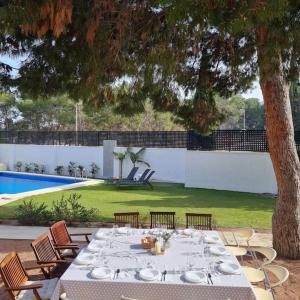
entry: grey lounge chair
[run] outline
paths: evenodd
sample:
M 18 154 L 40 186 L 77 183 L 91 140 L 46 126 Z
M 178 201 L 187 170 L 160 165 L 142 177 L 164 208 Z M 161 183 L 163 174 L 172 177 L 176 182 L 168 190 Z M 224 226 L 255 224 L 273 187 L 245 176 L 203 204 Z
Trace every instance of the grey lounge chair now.
M 126 178 L 122 179 L 109 179 L 108 182 L 111 183 L 118 183 L 119 181 L 134 180 L 134 176 L 135 176 L 138 170 L 138 167 L 133 167 Z
M 116 181 L 116 184 L 119 185 L 123 185 L 128 183 L 137 182 L 142 181 L 140 182 L 144 181 L 147 175 L 150 171 L 152 169 L 146 169 L 138 180 L 132 179 L 123 179 Z
M 119 181 L 118 186 L 144 186 L 149 185 L 152 190 L 153 188 L 153 187 L 151 183 L 150 184 L 150 179 L 155 172 L 156 171 L 151 171 L 149 174 L 150 169 L 147 169 L 143 174 L 139 180 L 133 181 L 126 181 L 120 182 Z M 147 174 L 146 172 L 147 170 Z M 146 176 L 143 176 L 144 175 Z

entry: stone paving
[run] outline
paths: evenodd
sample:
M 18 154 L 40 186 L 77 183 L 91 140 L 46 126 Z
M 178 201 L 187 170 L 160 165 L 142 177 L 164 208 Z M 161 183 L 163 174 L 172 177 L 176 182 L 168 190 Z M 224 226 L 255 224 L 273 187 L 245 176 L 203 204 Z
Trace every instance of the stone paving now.
M 32 226 L 22 226 L 4 225 L 0 225 L 0 239 L 23 240 L 32 240 L 34 239 L 44 232 L 48 230 L 48 227 Z M 250 242 L 250 246 L 265 246 L 272 247 L 272 235 L 269 233 L 256 233 L 254 237 Z M 232 231 L 228 231 L 224 230 L 225 231 L 219 231 L 221 236 L 223 240 L 229 244 L 235 245 L 236 243 L 233 236 Z M 77 227 L 75 228 L 69 227 L 70 232 L 78 232 L 76 233 L 88 232 L 95 233 L 99 228 L 85 228 Z M 245 245 L 244 240 L 237 238 L 240 245 Z

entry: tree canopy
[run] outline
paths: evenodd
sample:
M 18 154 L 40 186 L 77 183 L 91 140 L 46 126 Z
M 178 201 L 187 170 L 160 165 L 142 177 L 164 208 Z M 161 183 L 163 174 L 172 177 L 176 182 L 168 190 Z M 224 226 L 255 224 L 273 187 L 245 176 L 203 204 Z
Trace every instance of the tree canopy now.
M 143 110 L 145 101 L 151 100 L 154 110 L 174 112 L 186 127 L 206 131 L 225 117 L 216 107 L 215 94 L 227 98 L 238 92 L 246 90 L 258 75 L 263 96 L 269 149 L 277 181 L 278 195 L 273 218 L 273 244 L 279 254 L 291 258 L 300 258 L 300 164 L 295 145 L 290 100 L 290 84 L 299 74 L 300 50 L 300 4 L 298 0 L 185 0 L 150 0 L 128 1 L 106 0 L 54 0 L 32 1 L 7 0 L 1 2 L 0 15 L 0 54 L 29 55 L 19 69 L 19 75 L 13 79 L 11 67 L 2 62 L 0 66 L 2 90 L 8 87 L 35 98 L 67 93 L 77 101 L 81 100 L 96 107 L 112 102 L 120 111 L 129 114 Z

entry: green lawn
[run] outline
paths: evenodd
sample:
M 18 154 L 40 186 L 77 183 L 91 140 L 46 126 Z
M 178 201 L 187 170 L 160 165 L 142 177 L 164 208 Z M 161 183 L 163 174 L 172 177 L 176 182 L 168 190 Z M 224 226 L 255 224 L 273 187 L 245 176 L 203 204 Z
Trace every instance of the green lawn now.
M 70 191 L 59 192 L 29 197 L 40 203 L 44 202 L 48 205 L 51 206 L 53 200 L 59 199 L 63 193 L 67 195 L 75 191 L 82 195 L 81 202 L 87 207 L 96 207 L 100 210 L 99 220 L 112 220 L 113 212 L 118 211 L 139 211 L 144 217 L 150 210 L 163 211 L 176 211 L 177 223 L 184 224 L 184 212 L 212 213 L 216 221 L 218 226 L 231 227 L 245 227 L 250 226 L 256 228 L 266 229 L 271 227 L 271 217 L 275 199 L 269 196 L 255 194 L 201 189 L 193 189 L 185 188 L 181 185 L 175 185 L 159 184 L 155 185 L 154 190 L 129 188 L 125 189 L 119 189 L 112 185 L 100 184 L 101 185 L 80 188 Z M 24 200 L 19 200 L 1 207 L 0 212 L 0 218 L 15 218 L 15 208 Z

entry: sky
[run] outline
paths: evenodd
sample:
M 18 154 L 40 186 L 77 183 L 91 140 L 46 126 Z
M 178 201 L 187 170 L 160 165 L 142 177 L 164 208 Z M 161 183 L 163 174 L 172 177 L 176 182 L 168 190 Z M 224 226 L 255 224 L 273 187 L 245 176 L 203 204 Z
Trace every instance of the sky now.
M 244 97 L 245 98 L 258 98 L 262 103 L 263 99 L 262 93 L 258 82 L 259 81 L 255 81 L 253 84 L 253 88 L 247 91 L 248 92 L 240 95 Z
M 262 103 L 263 99 L 260 87 L 258 81 L 255 81 L 253 84 L 253 88 L 249 90 L 245 93 L 241 94 L 242 97 L 247 98 L 258 98 Z M 0 61 L 2 61 L 16 68 L 18 67 L 22 59 L 23 58 L 15 59 L 11 58 L 5 55 L 6 56 L 1 56 L 0 54 Z

